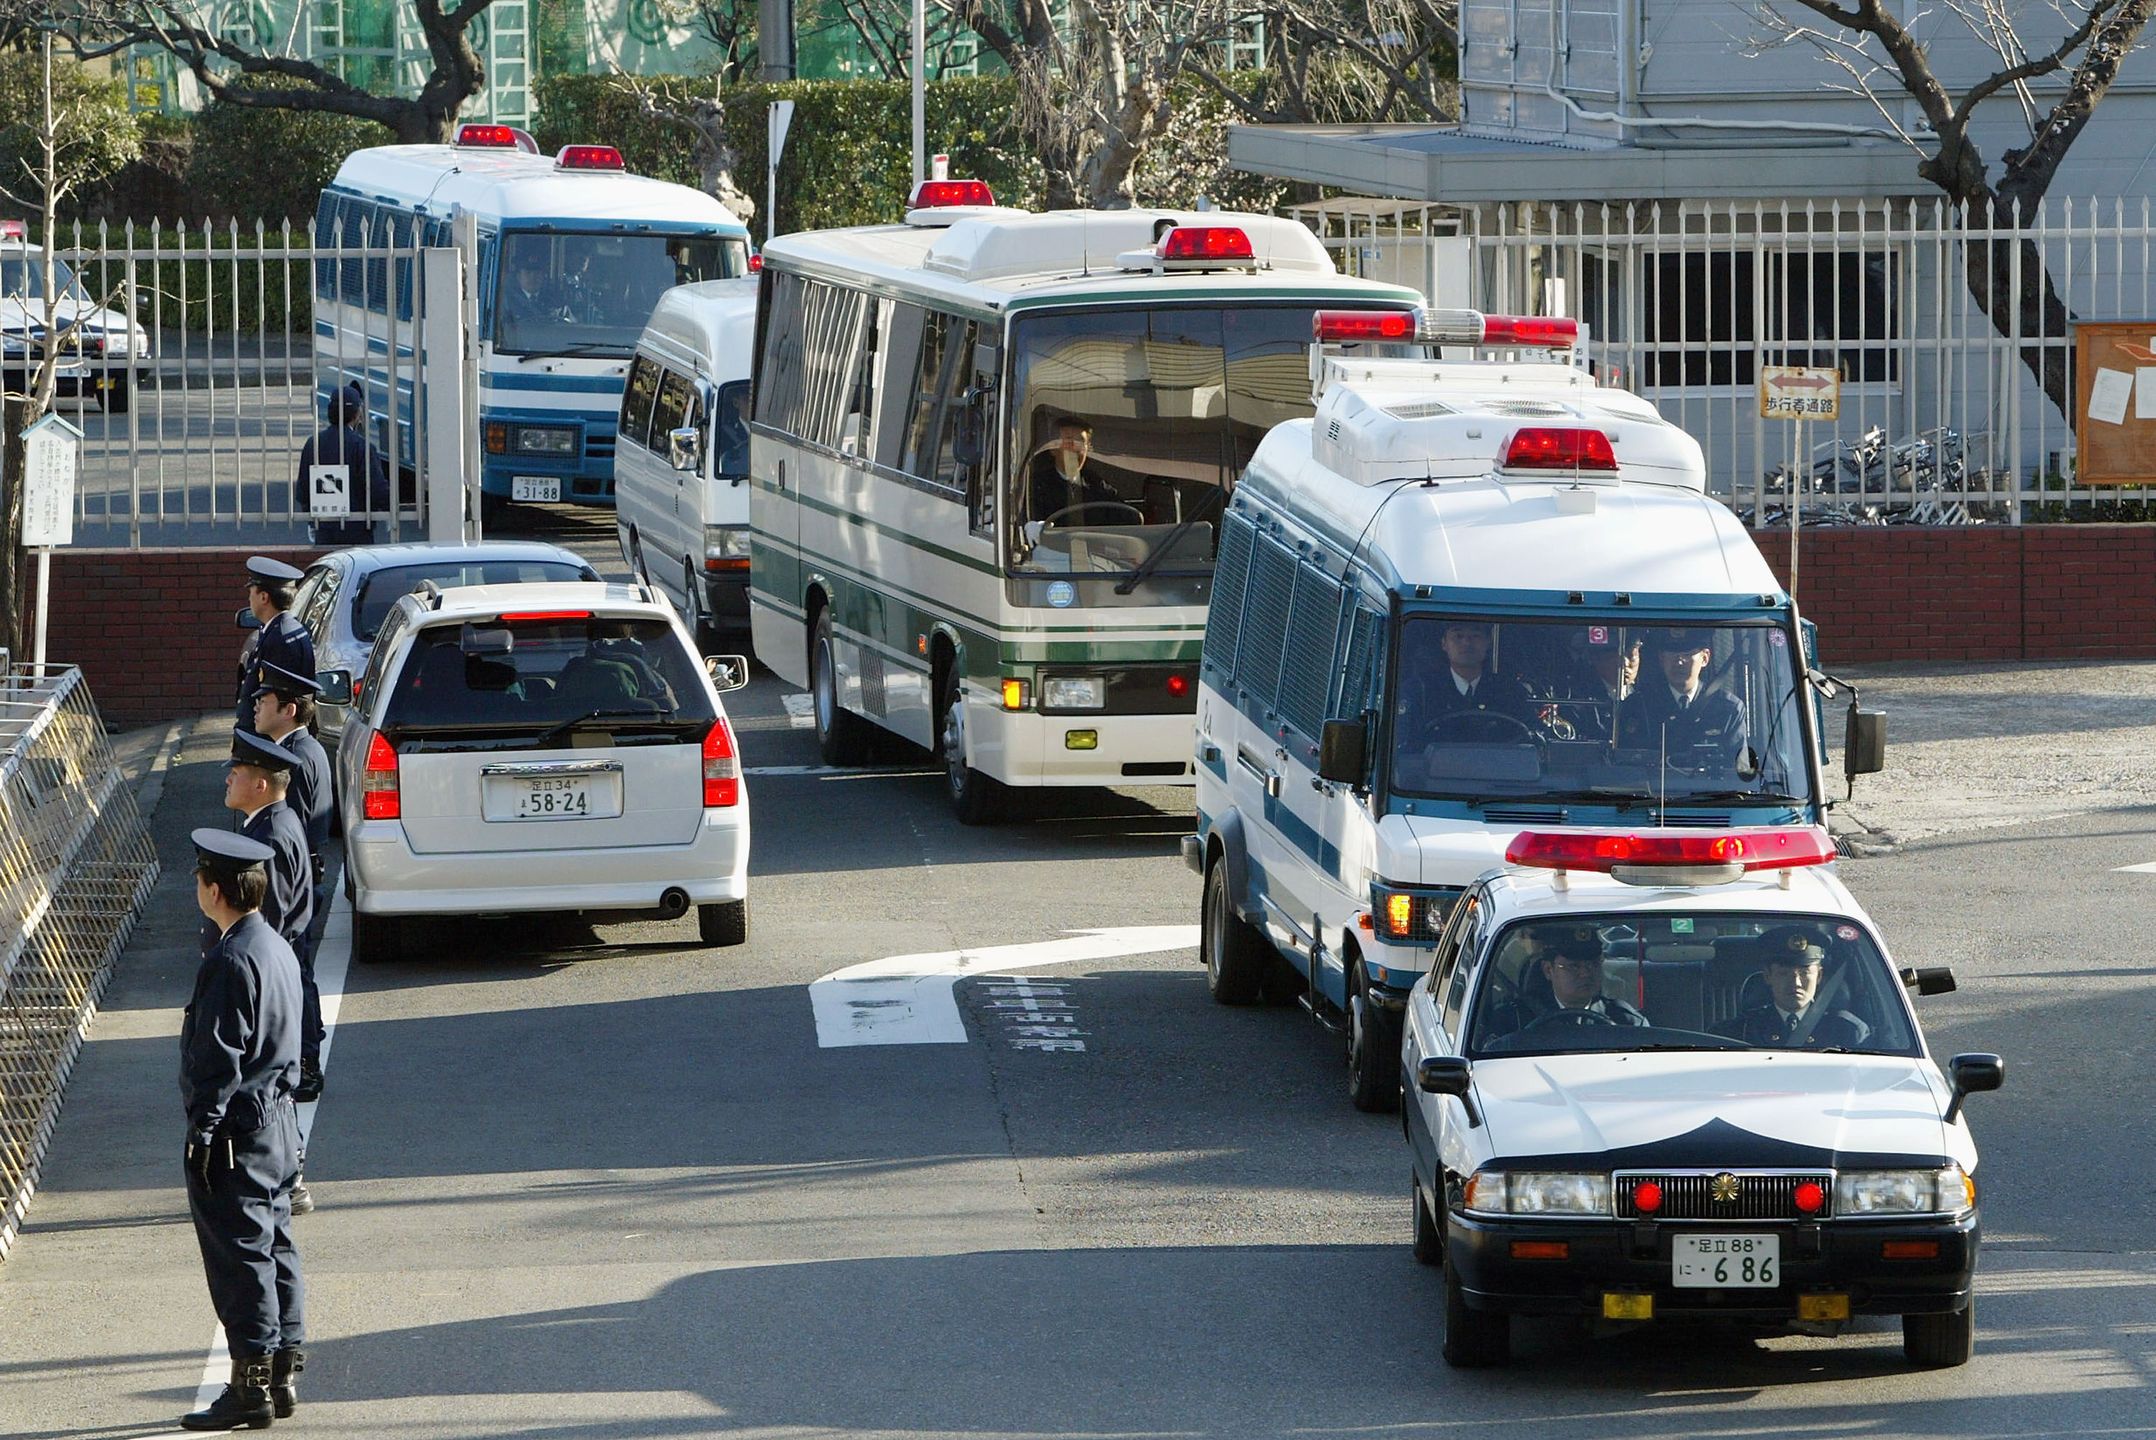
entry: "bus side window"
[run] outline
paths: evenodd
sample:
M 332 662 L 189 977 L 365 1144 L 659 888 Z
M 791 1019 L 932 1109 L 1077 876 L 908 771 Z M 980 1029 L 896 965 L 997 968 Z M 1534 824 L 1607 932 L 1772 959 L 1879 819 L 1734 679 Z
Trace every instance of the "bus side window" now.
M 965 396 L 976 335 L 975 321 L 946 316 L 947 338 L 939 382 L 939 415 L 930 440 L 932 464 L 925 476 L 963 496 L 967 488 L 967 478 L 962 472 L 958 454 L 958 439 L 964 423 Z
M 771 273 L 759 321 L 764 337 L 764 351 L 758 367 L 755 400 L 755 421 L 789 435 L 795 434 L 802 383 L 805 317 L 802 310 L 807 288 L 799 277 L 790 273 Z
M 1370 695 L 1375 659 L 1381 644 L 1381 616 L 1357 600 L 1351 588 L 1348 593 L 1348 628 L 1345 652 L 1335 670 L 1341 677 L 1340 688 L 1330 708 L 1331 717 L 1353 719 L 1370 709 Z
M 977 324 L 968 388 L 962 393 L 952 445 L 967 498 L 970 528 L 978 533 L 992 536 L 996 522 L 992 437 L 997 433 L 998 400 L 997 389 L 1002 357 L 987 324 Z
M 911 475 L 925 479 L 934 479 L 934 451 L 949 333 L 955 322 L 947 314 L 931 311 L 926 316 L 918 364 L 910 392 L 908 437 L 900 468 Z
M 886 322 L 891 303 L 864 296 L 862 300 L 864 314 L 861 335 L 845 385 L 837 447 L 843 455 L 867 457 L 870 448 L 876 388 L 874 368 L 881 329 Z
M 647 449 L 651 449 L 651 422 L 654 401 L 659 388 L 660 364 L 648 356 L 639 354 L 634 361 L 625 388 L 618 429 L 620 436 Z
M 909 433 L 913 410 L 903 402 L 911 397 L 928 312 L 921 307 L 903 302 L 893 302 L 888 326 L 885 331 L 886 349 L 878 357 L 877 393 L 883 397 L 875 422 L 875 458 L 877 465 L 894 470 L 901 468 L 905 442 Z

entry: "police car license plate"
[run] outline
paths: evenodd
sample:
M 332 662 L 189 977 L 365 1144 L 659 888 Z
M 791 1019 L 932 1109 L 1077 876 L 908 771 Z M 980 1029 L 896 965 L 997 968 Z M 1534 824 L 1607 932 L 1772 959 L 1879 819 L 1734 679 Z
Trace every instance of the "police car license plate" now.
M 514 818 L 520 820 L 579 819 L 591 817 L 593 812 L 593 782 L 587 778 L 560 777 L 527 779 L 521 782 L 521 792 L 516 799 Z
M 558 502 L 561 497 L 561 483 L 558 478 L 544 477 L 517 476 L 512 479 L 512 499 L 521 502 Z
M 1678 1235 L 1673 1237 L 1672 1285 L 1677 1288 L 1772 1288 L 1780 1285 L 1779 1237 L 1771 1234 L 1718 1234 L 1714 1235 Z

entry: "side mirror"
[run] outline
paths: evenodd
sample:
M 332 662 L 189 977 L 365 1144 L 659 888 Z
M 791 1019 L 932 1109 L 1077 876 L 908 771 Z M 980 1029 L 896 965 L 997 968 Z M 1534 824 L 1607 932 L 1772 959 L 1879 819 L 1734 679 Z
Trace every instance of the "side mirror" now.
M 319 700 L 324 703 L 346 706 L 354 704 L 353 677 L 346 669 L 317 672 L 316 679 L 321 688 Z
M 1881 772 L 1884 768 L 1884 753 L 1886 741 L 1886 717 L 1884 712 L 1858 710 L 1853 703 L 1847 713 L 1844 743 L 1843 767 L 1847 777 Z
M 234 622 L 237 628 L 245 630 L 260 630 L 261 622 L 257 619 L 249 608 L 242 607 L 236 613 Z
M 707 673 L 717 691 L 724 693 L 744 688 L 749 682 L 749 662 L 744 655 L 714 655 L 706 657 L 704 662 Z
M 675 471 L 693 471 L 698 468 L 701 457 L 701 432 L 692 426 L 668 430 L 667 435 L 669 462 Z
M 1906 967 L 1901 970 L 1900 977 L 1905 988 L 1911 989 L 1921 996 L 1925 996 L 1955 992 L 1959 986 L 1951 970 L 1945 967 L 1926 967 L 1922 968 Z
M 1427 1056 L 1418 1061 L 1416 1078 L 1418 1087 L 1423 1093 L 1464 1097 L 1469 1093 L 1471 1082 L 1471 1064 L 1462 1056 Z
M 1368 730 L 1363 720 L 1329 719 L 1322 723 L 1319 746 L 1318 773 L 1324 781 L 1360 786 L 1367 772 Z
M 1948 1069 L 1953 1088 L 1953 1097 L 1943 1117 L 1949 1125 L 1957 1119 L 1965 1098 L 1971 1094 L 1998 1090 L 2003 1085 L 2004 1065 L 2000 1055 L 1986 1053 L 1967 1053 L 1952 1057 Z

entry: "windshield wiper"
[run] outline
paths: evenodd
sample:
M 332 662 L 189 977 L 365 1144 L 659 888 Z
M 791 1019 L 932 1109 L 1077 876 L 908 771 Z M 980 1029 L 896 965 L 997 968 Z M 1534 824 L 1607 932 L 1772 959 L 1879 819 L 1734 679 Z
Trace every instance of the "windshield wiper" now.
M 1755 801 L 1763 803 L 1806 804 L 1804 797 L 1768 790 L 1732 790 L 1690 791 L 1673 794 L 1668 797 L 1668 804 L 1675 805 L 1698 803 L 1732 803 L 1744 801 Z
M 667 718 L 654 710 L 639 708 L 634 709 L 618 708 L 598 708 L 560 722 L 548 728 L 528 742 L 530 748 L 537 748 L 553 738 L 570 729 L 595 719 L 612 718 L 641 717 L 655 722 L 663 721 Z
M 618 342 L 595 342 L 582 343 L 547 352 L 529 352 L 538 358 L 591 356 L 603 354 L 614 357 L 626 357 L 631 353 L 630 348 Z
M 1149 554 L 1134 567 L 1126 578 L 1116 584 L 1114 594 L 1127 595 L 1154 572 L 1182 537 L 1202 518 L 1213 509 L 1214 505 L 1207 505 L 1180 521 L 1176 525 Z M 1226 490 L 1219 490 L 1214 494 L 1224 496 Z

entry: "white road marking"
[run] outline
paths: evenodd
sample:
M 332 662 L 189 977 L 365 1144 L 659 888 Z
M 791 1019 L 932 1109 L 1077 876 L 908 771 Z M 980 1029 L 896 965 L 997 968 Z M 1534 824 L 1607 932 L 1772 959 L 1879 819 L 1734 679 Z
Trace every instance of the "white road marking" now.
M 813 981 L 808 990 L 821 1048 L 871 1045 L 964 1044 L 968 1036 L 955 999 L 955 983 L 968 976 L 1195 947 L 1199 939 L 1196 925 L 1118 927 L 1075 932 L 1056 940 L 952 951 L 895 956 L 846 967 Z M 1027 1048 L 1083 1048 L 1082 1041 L 1027 1040 Z
M 2156 874 L 2156 861 L 2152 861 L 2118 867 L 2115 867 L 2113 873 L 2135 873 Z
M 991 1017 L 1005 1024 L 1004 1035 L 1014 1049 L 1037 1048 L 1032 1042 L 1047 1040 L 1069 1040 L 1075 1043 L 1057 1048 L 1076 1052 L 1086 1050 L 1082 1037 L 1089 1033 L 1077 1028 L 1074 1002 L 1070 999 L 1070 986 L 1064 982 L 1036 981 L 1023 976 L 989 977 L 981 986 L 988 995 L 996 997 L 984 1003 Z
M 332 907 L 316 957 L 316 976 L 325 1033 L 320 1048 L 320 1059 L 326 1071 L 349 965 L 351 924 L 349 904 L 342 894 L 342 867 L 329 875 L 328 893 L 332 896 Z M 213 1322 L 212 1338 L 191 1411 L 204 1409 L 214 1402 L 230 1378 L 231 1359 L 222 1326 Z M 321 1101 L 298 1105 L 302 1153 L 306 1150 Z M 192 1433 L 177 1429 L 145 1436 L 141 1440 L 183 1440 Z
M 793 728 L 800 729 L 814 729 L 813 697 L 806 693 L 793 693 L 782 696 L 782 702 Z

